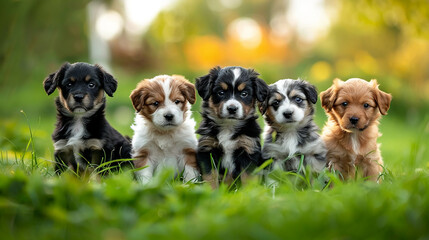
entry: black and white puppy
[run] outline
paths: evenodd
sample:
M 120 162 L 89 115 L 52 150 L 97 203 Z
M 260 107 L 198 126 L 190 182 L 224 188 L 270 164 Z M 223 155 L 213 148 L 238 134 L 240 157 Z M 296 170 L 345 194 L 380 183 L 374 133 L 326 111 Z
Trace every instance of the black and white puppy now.
M 52 136 L 54 142 L 55 156 L 55 171 L 59 174 L 69 167 L 74 171 L 87 170 L 97 166 L 104 162 L 108 162 L 117 159 L 131 159 L 131 144 L 129 139 L 127 139 L 114 129 L 110 125 L 105 118 L 104 108 L 106 102 L 104 92 L 108 95 L 112 97 L 117 88 L 117 81 L 110 74 L 106 72 L 98 65 L 93 65 L 86 63 L 79 62 L 74 64 L 66 63 L 57 71 L 49 75 L 43 82 L 45 91 L 50 96 L 57 88 L 60 95 L 56 98 L 57 116 L 56 128 Z M 111 168 L 121 164 L 129 164 L 128 161 L 116 161 L 107 167 Z
M 304 155 L 304 166 L 309 165 L 314 172 L 319 172 L 326 166 L 326 155 L 327 151 L 324 143 L 318 133 L 319 129 L 313 121 L 314 107 L 318 97 L 316 88 L 312 85 L 305 81 L 301 80 L 284 79 L 280 80 L 269 86 L 270 90 L 269 96 L 265 102 L 259 105 L 260 111 L 265 113 L 264 116 L 265 122 L 264 137 L 263 158 L 268 159 L 272 158 L 274 160 L 273 167 L 288 171 L 297 171 L 301 160 L 302 155 Z
M 265 101 L 268 95 L 269 91 L 267 84 L 258 77 L 258 73 L 252 69 L 247 69 L 240 67 L 226 67 L 224 68 L 216 67 L 211 69 L 209 74 L 196 79 L 196 89 L 203 100 L 202 107 L 202 120 L 199 128 L 197 132 L 200 136 L 198 144 L 197 159 L 198 164 L 202 173 L 203 179 L 211 184 L 213 188 L 217 187 L 219 182 L 219 172 L 223 178 L 226 170 L 226 177 L 225 181 L 230 184 L 234 178 L 241 176 L 242 182 L 246 177 L 257 166 L 261 164 L 261 152 L 260 137 L 261 129 L 256 121 L 257 117 L 255 107 L 256 101 L 261 102 Z

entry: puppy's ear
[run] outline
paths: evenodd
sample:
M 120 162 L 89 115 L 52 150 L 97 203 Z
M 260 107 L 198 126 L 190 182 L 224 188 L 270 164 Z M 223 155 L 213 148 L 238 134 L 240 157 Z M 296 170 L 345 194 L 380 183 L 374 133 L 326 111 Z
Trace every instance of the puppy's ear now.
M 196 100 L 195 86 L 182 76 L 178 75 L 173 75 L 172 77 L 181 81 L 182 83 L 179 87 L 179 88 L 181 92 L 189 102 L 189 103 L 194 104 Z
M 102 82 L 104 90 L 107 94 L 108 96 L 113 97 L 113 93 L 116 91 L 117 87 L 117 82 L 112 75 L 106 72 L 100 65 L 96 64 L 95 65 L 95 66 L 97 69 L 99 77 Z
M 269 90 L 270 90 L 268 95 L 264 101 L 263 102 L 259 102 L 258 105 L 259 111 L 260 111 L 262 115 L 267 111 L 270 97 L 273 92 L 270 87 Z
M 391 94 L 386 93 L 380 90 L 379 91 L 379 86 L 376 80 L 374 79 L 370 81 L 370 85 L 371 83 L 375 93 L 375 100 L 379 109 L 379 110 L 382 115 L 386 115 L 388 110 L 390 107 L 390 105 L 392 98 Z
M 45 91 L 48 95 L 52 94 L 58 86 L 60 82 L 64 77 L 64 75 L 66 71 L 70 66 L 71 65 L 67 62 L 65 62 L 57 72 L 51 73 L 48 77 L 47 76 L 43 82 L 44 87 Z
M 212 93 L 212 89 L 214 81 L 218 78 L 218 75 L 221 69 L 218 65 L 217 67 L 212 68 L 208 74 L 198 78 L 196 80 L 195 86 L 198 92 L 198 93 L 204 101 L 207 101 L 210 97 Z
M 137 87 L 137 88 L 133 90 L 130 96 L 130 98 L 132 102 L 133 106 L 136 111 L 136 112 L 140 112 L 143 108 L 144 104 L 144 91 L 142 87 L 138 86 Z
M 334 78 L 333 84 L 331 87 L 324 91 L 320 93 L 321 102 L 322 106 L 325 110 L 329 112 L 332 109 L 337 97 L 337 93 L 338 89 L 344 82 L 337 78 L 335 80 Z
M 307 82 L 304 82 L 303 80 L 304 85 L 303 89 L 305 93 L 305 94 L 310 101 L 311 103 L 315 104 L 317 101 L 318 96 L 316 87 L 313 85 Z
M 258 78 L 259 74 L 259 73 L 252 69 L 249 69 L 250 73 L 249 75 L 254 84 L 254 89 L 256 97 L 256 98 L 258 101 L 259 102 L 264 102 L 267 98 L 269 94 L 269 90 L 270 92 L 268 85 L 262 79 Z

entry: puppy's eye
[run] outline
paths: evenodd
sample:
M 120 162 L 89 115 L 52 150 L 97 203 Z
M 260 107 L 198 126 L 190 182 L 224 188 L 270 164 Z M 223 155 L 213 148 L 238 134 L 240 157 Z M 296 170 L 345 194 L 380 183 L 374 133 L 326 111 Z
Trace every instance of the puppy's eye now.
M 151 104 L 154 105 L 156 107 L 160 106 L 159 105 L 159 103 L 160 102 L 156 101 L 153 103 Z
M 248 92 L 244 91 L 242 92 L 240 93 L 242 94 L 240 94 L 242 98 L 244 98 L 248 96 Z
M 224 96 L 225 92 L 224 91 L 220 91 L 216 94 L 219 94 L 217 95 L 221 97 Z
M 296 103 L 302 103 L 303 99 L 299 97 L 295 97 L 295 99 L 294 99 Z
M 369 108 L 370 105 L 368 103 L 364 103 L 363 107 L 366 109 Z
M 174 102 L 176 105 L 181 103 L 181 101 L 177 99 L 177 100 L 174 101 Z
M 279 105 L 279 101 L 278 100 L 274 100 L 272 104 L 270 104 L 274 107 L 278 107 Z
M 72 87 L 73 83 L 71 82 L 70 82 L 65 85 L 68 87 Z
M 348 106 L 348 102 L 343 102 L 341 105 L 345 107 Z
M 91 83 L 88 84 L 89 89 L 90 88 L 94 88 L 95 86 L 95 84 L 91 82 Z

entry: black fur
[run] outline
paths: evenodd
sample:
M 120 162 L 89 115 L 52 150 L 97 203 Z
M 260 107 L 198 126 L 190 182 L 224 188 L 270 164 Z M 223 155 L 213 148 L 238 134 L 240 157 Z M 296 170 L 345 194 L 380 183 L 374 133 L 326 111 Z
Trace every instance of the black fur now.
M 54 155 L 56 160 L 55 169 L 56 173 L 60 174 L 69 167 L 74 171 L 84 170 L 88 168 L 96 167 L 103 163 L 119 159 L 131 159 L 131 144 L 130 139 L 123 136 L 113 128 L 109 124 L 105 117 L 105 98 L 100 91 L 104 91 L 111 97 L 116 90 L 117 82 L 113 76 L 106 72 L 98 65 L 92 65 L 85 63 L 73 63 L 75 64 L 64 63 L 58 71 L 51 74 L 44 80 L 44 89 L 48 95 L 52 94 L 56 88 L 60 89 L 61 95 L 56 98 L 57 118 L 56 126 L 52 138 L 56 147 Z M 131 166 L 129 161 L 115 161 L 105 166 L 97 171 L 108 170 L 114 170 L 121 165 Z M 79 108 L 85 108 L 85 113 L 74 113 L 72 107 L 66 107 L 64 102 L 73 97 L 76 102 L 74 109 Z M 74 139 L 70 142 L 78 128 L 84 130 L 79 139 Z M 88 100 L 75 100 L 80 97 L 84 97 Z
M 203 175 L 209 174 L 214 168 L 217 168 L 221 177 L 222 177 L 226 170 L 221 163 L 225 156 L 224 146 L 220 143 L 218 138 L 220 133 L 227 128 L 224 121 L 232 121 L 233 126 L 228 128 L 233 132 L 229 140 L 246 137 L 252 139 L 254 146 L 250 152 L 239 146 L 233 151 L 232 155 L 233 163 L 235 167 L 234 171 L 227 173 L 236 179 L 243 171 L 250 173 L 258 166 L 262 163 L 261 153 L 260 136 L 261 130 L 256 120 L 258 118 L 254 110 L 256 101 L 264 101 L 268 95 L 269 91 L 268 87 L 263 80 L 258 78 L 258 73 L 251 69 L 246 69 L 239 67 L 227 67 L 222 69 L 219 67 L 215 67 L 206 75 L 196 79 L 196 89 L 203 100 L 202 107 L 202 119 L 197 133 L 200 135 L 197 154 L 197 161 Z M 216 104 L 228 101 L 230 99 L 235 99 L 240 101 L 245 105 L 250 106 L 254 109 L 249 116 L 246 116 L 242 119 L 226 119 L 215 116 L 214 110 L 210 106 L 209 102 Z M 218 92 L 222 90 L 220 83 L 226 83 L 230 87 L 234 77 L 232 70 L 235 68 L 240 68 L 241 73 L 236 85 L 245 81 L 247 87 L 242 91 L 246 91 L 248 95 L 239 99 L 231 90 L 225 91 L 220 97 Z M 207 145 L 207 138 L 211 144 Z

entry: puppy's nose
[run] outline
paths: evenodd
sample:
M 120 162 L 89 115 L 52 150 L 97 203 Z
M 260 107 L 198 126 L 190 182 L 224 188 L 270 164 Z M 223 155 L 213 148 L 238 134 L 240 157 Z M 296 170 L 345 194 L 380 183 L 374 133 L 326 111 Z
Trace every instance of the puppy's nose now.
M 286 119 L 290 119 L 292 117 L 293 111 L 287 111 L 283 113 L 283 115 Z
M 354 125 L 358 123 L 359 119 L 360 118 L 355 117 L 351 117 L 350 120 L 350 122 Z
M 81 102 L 83 100 L 84 96 L 84 94 L 79 94 L 81 93 L 77 94 L 74 94 L 73 97 L 76 102 Z
M 229 113 L 230 114 L 235 114 L 236 113 L 238 108 L 236 106 L 232 105 L 228 106 L 227 105 L 227 109 Z
M 168 121 L 172 121 L 174 117 L 174 115 L 170 113 L 168 113 L 164 115 L 164 118 Z

